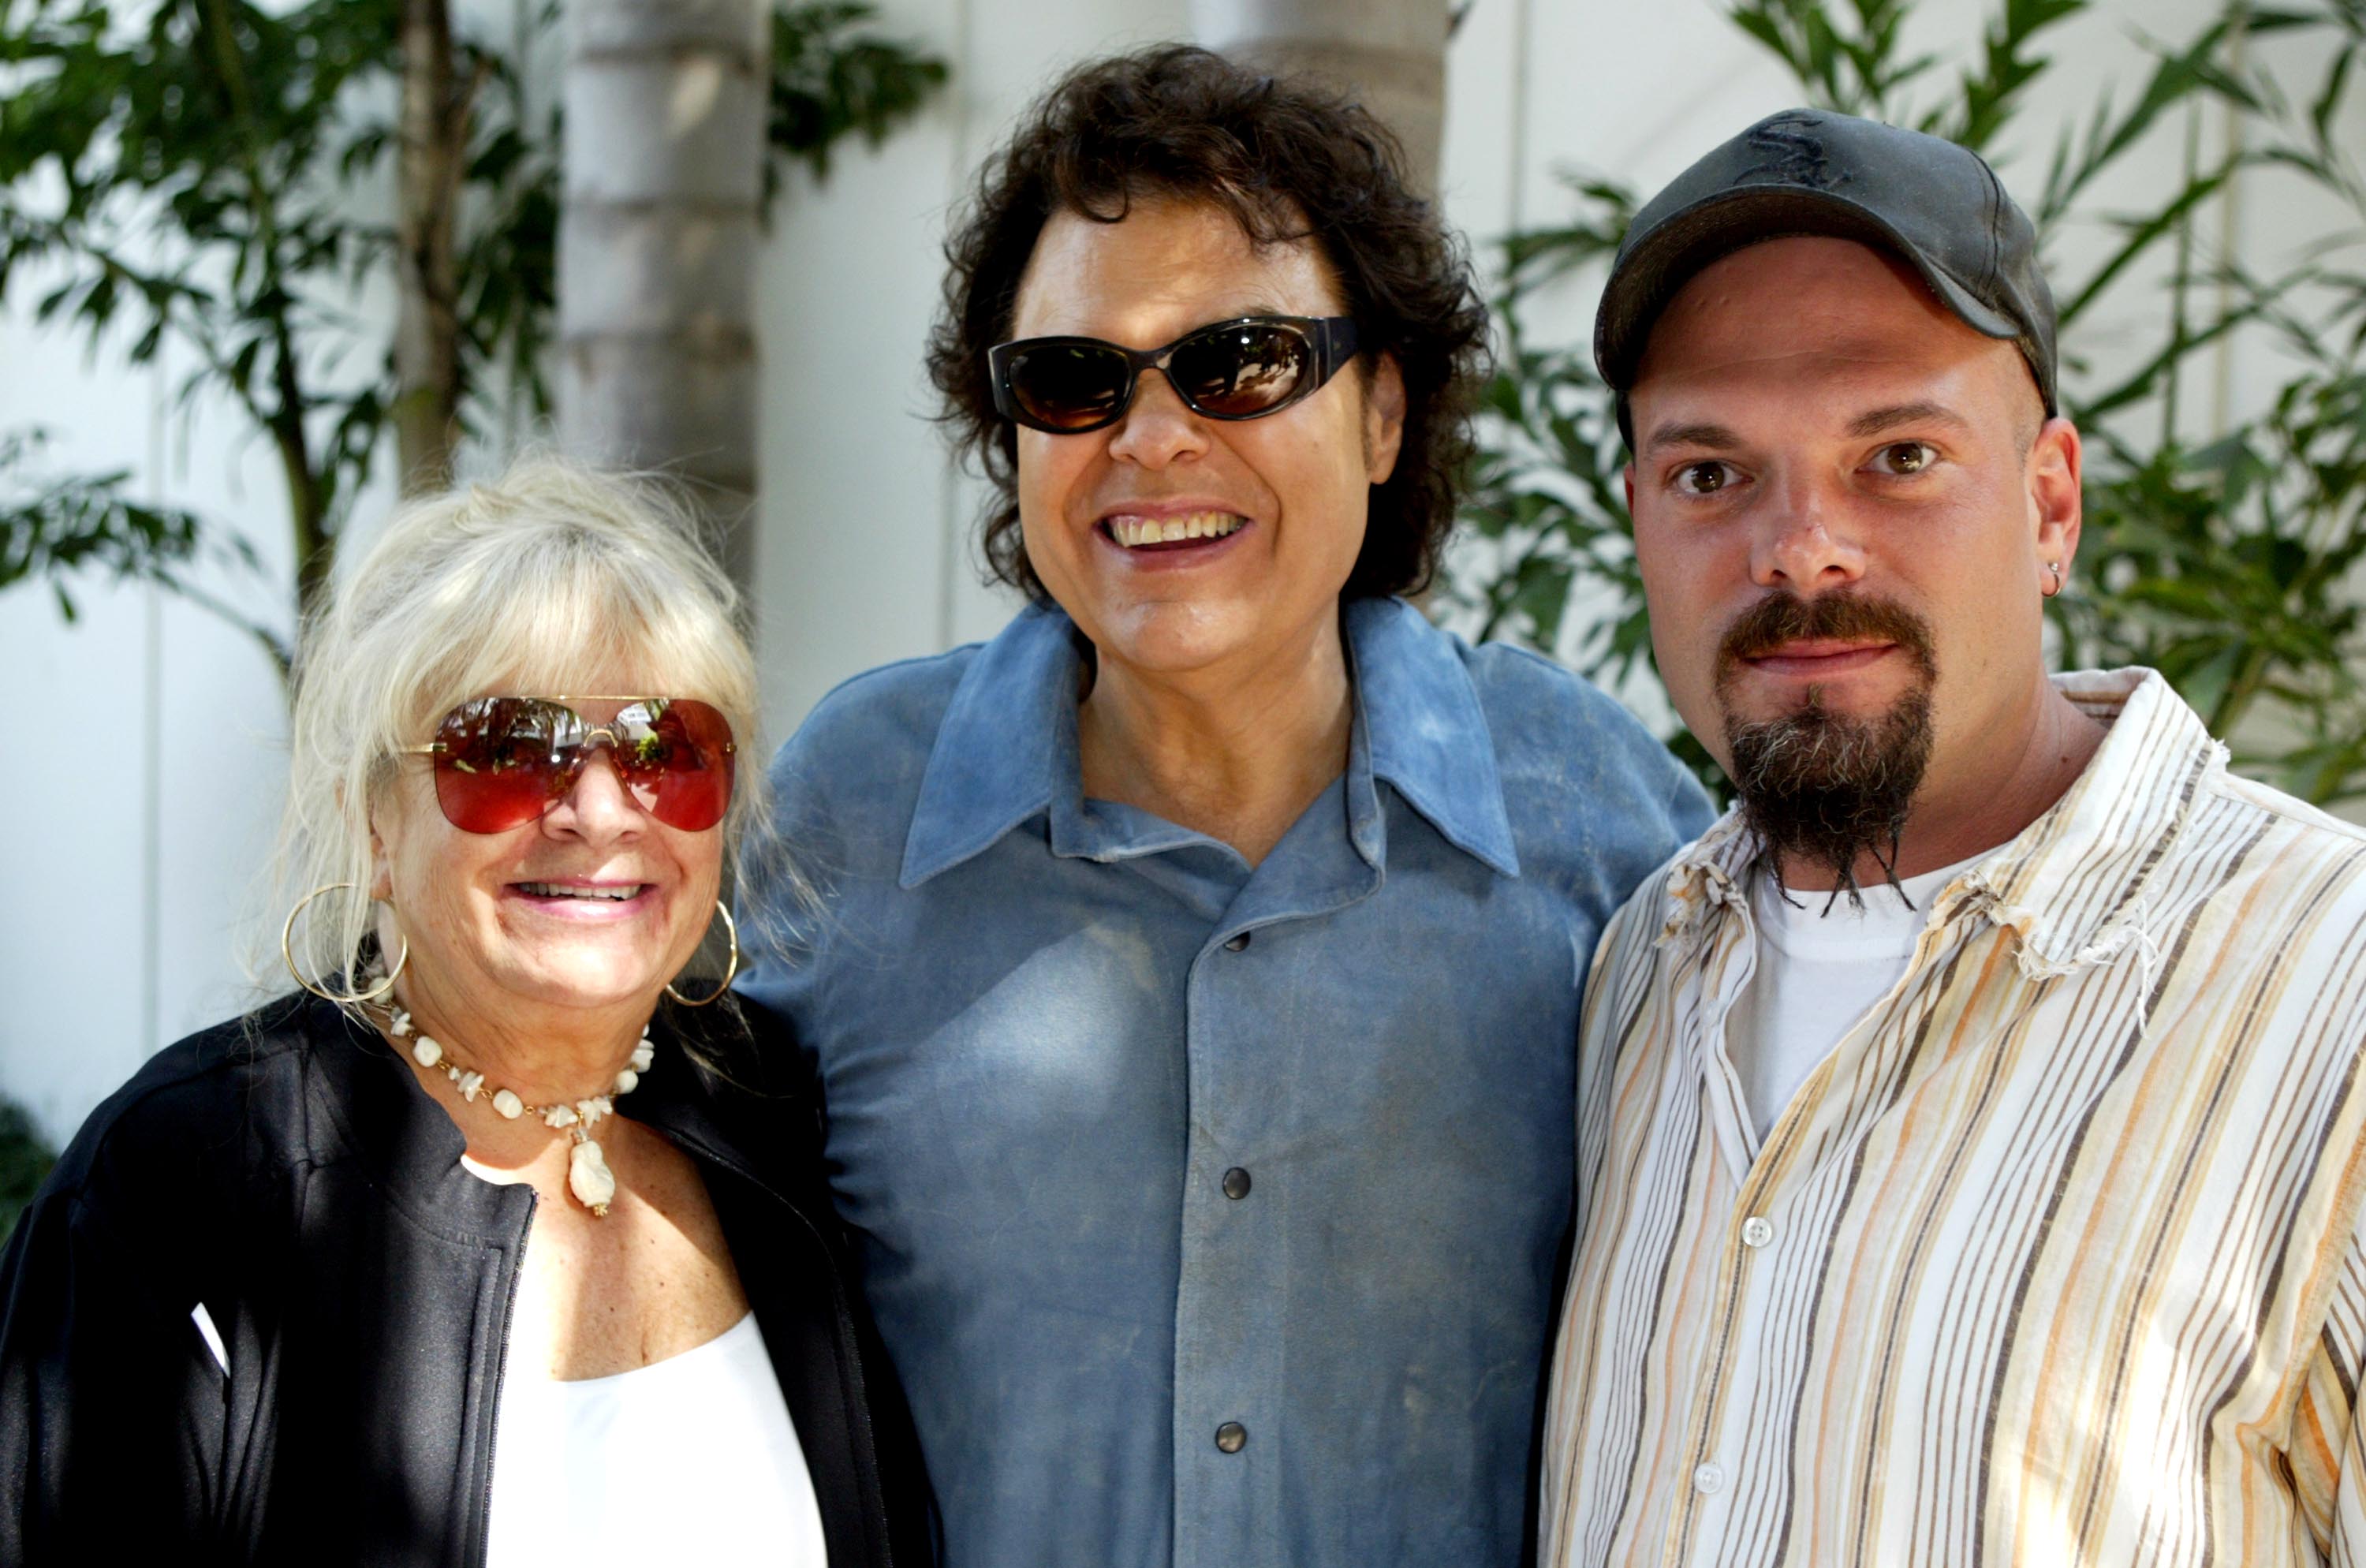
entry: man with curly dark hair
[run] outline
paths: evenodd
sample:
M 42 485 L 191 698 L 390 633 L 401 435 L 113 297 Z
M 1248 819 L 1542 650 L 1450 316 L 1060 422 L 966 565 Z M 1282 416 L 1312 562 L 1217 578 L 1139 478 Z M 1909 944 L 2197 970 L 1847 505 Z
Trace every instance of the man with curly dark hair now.
M 1633 719 L 1569 673 L 1521 651 L 1464 646 L 1396 596 L 1428 581 L 1450 525 L 1486 325 L 1459 245 L 1402 178 L 1393 140 L 1366 111 L 1320 89 L 1176 46 L 1087 64 L 1051 90 L 989 164 L 948 246 L 952 270 L 930 361 L 949 424 L 995 486 L 983 542 L 991 570 L 1033 601 L 993 642 L 858 677 L 819 705 L 775 764 L 786 836 L 818 868 L 825 908 L 794 953 L 758 963 L 749 988 L 790 1013 L 826 1087 L 836 1192 L 863 1244 L 867 1294 L 911 1395 L 953 1564 L 1515 1564 L 1524 1556 L 1542 1359 L 1572 1206 L 1577 992 L 1602 920 L 1707 814 L 1697 788 Z M 788 888 L 757 885 L 754 908 L 788 912 Z

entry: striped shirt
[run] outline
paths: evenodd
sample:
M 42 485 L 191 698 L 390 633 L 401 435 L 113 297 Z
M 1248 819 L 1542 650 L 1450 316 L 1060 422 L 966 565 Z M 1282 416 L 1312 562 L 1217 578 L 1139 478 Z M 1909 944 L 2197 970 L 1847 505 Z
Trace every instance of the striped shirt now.
M 1544 1563 L 1773 1565 L 2366 1562 L 2366 1451 L 2351 1418 L 2366 1337 L 2366 833 L 2225 771 L 2225 754 L 2158 674 L 2131 671 L 2057 676 L 2056 686 L 2111 729 L 2077 785 L 2015 839 L 1974 863 L 1934 899 L 1906 976 L 1850 1026 L 1761 1142 L 1722 1046 L 1725 1018 L 1756 963 L 1746 883 L 1757 841 L 1729 816 L 1628 901 L 1603 938 L 1583 1008 L 1579 1166 L 1583 1217 L 1556 1350 L 1542 1479 Z

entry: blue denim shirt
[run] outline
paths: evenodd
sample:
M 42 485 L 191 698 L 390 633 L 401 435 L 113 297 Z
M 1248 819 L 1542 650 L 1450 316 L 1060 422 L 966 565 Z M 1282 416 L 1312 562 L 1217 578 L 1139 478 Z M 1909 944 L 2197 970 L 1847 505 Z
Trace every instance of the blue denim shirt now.
M 828 697 L 778 756 L 773 775 L 791 852 L 823 897 L 790 953 L 756 964 L 745 987 L 790 1014 L 824 1082 L 836 1200 L 861 1239 L 869 1300 L 913 1406 L 954 1568 L 1222 1564 L 1226 1568 L 1470 1568 L 1522 1559 L 1535 1427 L 1573 1186 L 1574 1044 L 1580 994 L 1601 926 L 1639 881 L 1710 819 L 1702 793 L 1635 719 L 1570 673 L 1520 650 L 1463 645 L 1399 601 L 1344 607 L 1355 703 L 1348 767 L 1254 871 L 1229 846 L 1130 807 L 1081 797 L 1076 711 L 1087 649 L 1057 610 L 1030 608 L 990 643 L 864 674 Z M 757 884 L 750 914 L 790 916 L 783 886 Z

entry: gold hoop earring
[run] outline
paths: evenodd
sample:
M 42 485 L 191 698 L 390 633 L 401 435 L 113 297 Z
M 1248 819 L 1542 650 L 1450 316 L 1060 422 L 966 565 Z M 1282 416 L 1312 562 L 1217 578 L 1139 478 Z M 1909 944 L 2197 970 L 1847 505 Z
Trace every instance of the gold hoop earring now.
M 298 902 L 283 926 L 282 942 L 283 959 L 292 977 L 306 991 L 335 1003 L 353 1006 L 374 1000 L 389 993 L 408 961 L 408 936 L 401 937 L 401 950 L 393 966 L 381 983 L 370 990 L 348 995 L 334 993 L 307 978 L 299 970 L 292 953 L 292 933 L 299 918 L 311 902 L 329 892 L 357 887 L 352 882 L 338 882 L 319 886 Z
M 727 906 L 718 897 L 715 907 L 725 921 L 730 944 L 729 958 L 726 975 L 714 992 L 705 998 L 694 1000 L 684 997 L 670 983 L 664 987 L 665 995 L 683 1007 L 705 1007 L 720 999 L 727 991 L 739 965 L 739 948 L 737 938 L 736 923 Z

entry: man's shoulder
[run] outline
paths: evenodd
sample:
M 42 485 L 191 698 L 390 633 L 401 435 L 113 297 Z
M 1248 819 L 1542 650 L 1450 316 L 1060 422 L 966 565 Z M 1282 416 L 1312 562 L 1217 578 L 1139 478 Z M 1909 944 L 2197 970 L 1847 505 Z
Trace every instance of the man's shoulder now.
M 1707 796 L 1684 766 L 1633 713 L 1578 673 L 1525 649 L 1493 641 L 1473 646 L 1456 642 L 1478 694 L 1516 828 L 1528 816 L 1527 830 L 1564 838 L 1583 852 L 1598 852 L 1597 831 L 1605 822 L 1633 819 L 1647 825 L 1642 846 L 1655 863 L 1676 842 L 1699 833 L 1713 816 Z
M 2227 770 L 2215 779 L 2212 791 L 2239 811 L 2256 814 L 2263 825 L 2271 824 L 2294 835 L 2313 852 L 2338 860 L 2366 861 L 2366 827 L 2339 818 L 2277 788 Z
M 2140 852 L 2146 863 L 2206 861 L 2214 869 L 2186 884 L 2203 887 L 2238 883 L 2271 865 L 2319 864 L 2355 874 L 2366 865 L 2366 827 L 2347 822 L 2282 790 L 2236 773 L 2229 766 L 2229 750 L 2159 671 L 2133 665 L 2123 669 L 2067 671 L 2050 678 L 2056 690 L 2110 729 L 2071 799 L 2078 802 L 2070 840 L 2076 855 Z
M 1664 753 L 1664 749 L 1636 716 L 1618 701 L 1573 671 L 1526 648 L 1495 640 L 1469 645 L 1458 637 L 1453 640 L 1497 738 L 1499 753 L 1511 744 L 1559 749 L 1572 740 L 1609 740 Z
M 2240 858 L 2255 875 L 2272 877 L 2279 886 L 2293 886 L 2295 877 L 2305 878 L 2344 904 L 2366 907 L 2366 828 L 2342 819 L 2282 790 L 2229 771 L 2217 770 L 2207 786 L 2220 818 L 2191 846 L 2191 852 L 2214 853 L 2235 843 L 2256 844 L 2258 850 Z M 2230 879 L 2243 881 L 2242 868 L 2236 865 Z
M 824 695 L 775 755 L 771 778 L 778 799 L 793 818 L 807 807 L 820 807 L 838 816 L 901 809 L 907 818 L 950 705 L 984 645 L 968 644 L 941 654 L 900 660 L 851 677 Z
M 972 642 L 940 654 L 912 658 L 873 668 L 842 681 L 818 701 L 782 750 L 814 750 L 846 746 L 930 749 L 960 682 L 985 645 Z

